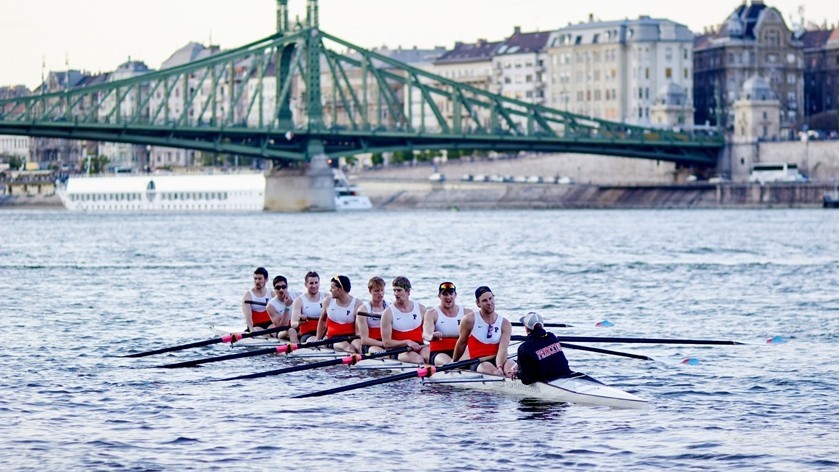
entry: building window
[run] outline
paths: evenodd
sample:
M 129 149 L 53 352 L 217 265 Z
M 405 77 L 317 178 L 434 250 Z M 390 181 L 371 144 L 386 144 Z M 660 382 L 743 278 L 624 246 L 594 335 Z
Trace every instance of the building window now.
M 648 66 L 646 69 L 645 67 L 645 79 L 649 79 L 650 75 Z
M 665 76 L 667 79 L 671 79 L 672 77 L 672 68 L 668 67 L 665 70 Z

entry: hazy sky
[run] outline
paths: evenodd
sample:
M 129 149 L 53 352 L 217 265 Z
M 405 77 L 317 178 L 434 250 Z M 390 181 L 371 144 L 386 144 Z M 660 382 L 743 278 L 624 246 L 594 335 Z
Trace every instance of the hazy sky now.
M 22 84 L 32 89 L 40 83 L 43 60 L 47 70 L 65 70 L 65 56 L 71 68 L 96 72 L 112 70 L 129 58 L 140 60 L 155 69 L 177 49 L 190 41 L 206 43 L 210 40 L 224 48 L 232 48 L 269 35 L 275 31 L 275 0 L 0 0 L 0 85 Z M 685 24 L 695 32 L 722 22 L 740 2 L 736 0 L 634 0 L 419 0 L 320 0 L 320 29 L 363 47 L 388 46 L 419 47 L 452 46 L 456 40 L 473 41 L 479 38 L 498 40 L 508 36 L 516 25 L 526 31 L 549 30 L 586 20 L 589 14 L 605 21 L 645 15 L 669 19 Z M 835 24 L 839 18 L 837 0 L 776 0 L 767 3 L 779 9 L 787 20 L 792 16 L 798 21 L 800 5 L 804 5 L 804 16 L 810 22 Z M 305 16 L 305 0 L 289 0 L 292 16 Z

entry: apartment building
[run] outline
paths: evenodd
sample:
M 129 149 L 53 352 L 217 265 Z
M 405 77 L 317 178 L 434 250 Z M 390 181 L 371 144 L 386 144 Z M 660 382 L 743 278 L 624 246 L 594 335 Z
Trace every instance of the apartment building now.
M 176 122 L 185 112 L 190 120 L 194 120 L 196 116 L 202 109 L 205 98 L 197 97 L 186 110 L 184 94 L 192 94 L 199 85 L 199 77 L 189 77 L 186 85 L 180 80 L 173 84 L 168 99 L 168 116 L 158 117 L 156 122 L 165 121 Z M 195 165 L 198 153 L 193 150 L 155 146 L 151 146 L 146 149 L 149 155 L 151 169 L 165 167 L 190 167 Z M 205 46 L 195 42 L 191 42 L 176 51 L 161 64 L 161 70 L 174 67 L 205 58 L 218 53 L 221 49 L 217 46 Z M 166 96 L 162 90 L 158 90 L 150 99 L 150 109 L 157 110 L 162 106 Z M 208 98 L 208 90 L 202 90 L 201 95 Z M 204 89 L 210 85 L 204 84 Z
M 744 83 L 753 76 L 765 78 L 781 105 L 781 128 L 789 130 L 801 124 L 804 95 L 804 63 L 803 44 L 801 40 L 802 31 L 793 32 L 786 24 L 782 15 L 776 8 L 768 6 L 762 1 L 752 0 L 750 4 L 742 3 L 732 12 L 720 27 L 709 30 L 696 37 L 694 43 L 694 86 L 695 122 L 717 125 L 717 113 L 726 129 L 732 130 L 733 122 L 733 104 L 740 96 Z
M 513 34 L 501 43 L 496 50 L 492 58 L 493 82 L 492 92 L 500 95 L 534 104 L 545 104 L 546 85 L 545 48 L 551 32 L 535 32 L 525 33 L 521 32 L 520 27 L 515 27 Z
M 839 27 L 832 29 L 818 29 L 805 32 L 801 39 L 804 45 L 804 58 L 805 62 L 804 79 L 805 83 L 804 87 L 805 93 L 804 101 L 805 119 L 812 128 L 823 128 L 819 115 L 839 109 Z
M 10 157 L 12 156 L 25 159 L 29 157 L 30 149 L 30 138 L 25 136 L 0 135 L 0 157 Z M 27 96 L 31 93 L 25 86 L 21 85 L 15 86 L 4 86 L 0 87 L 0 99 L 9 99 Z M 6 110 L 0 109 L 0 113 L 7 111 L 13 111 L 13 109 Z
M 651 111 L 660 93 L 671 93 L 674 87 L 681 88 L 689 98 L 693 85 L 692 62 L 692 35 L 686 26 L 669 20 L 641 16 L 634 20 L 596 21 L 590 17 L 588 22 L 564 27 L 552 33 L 547 44 L 548 94 L 548 105 L 561 110 L 602 119 L 644 125 L 652 124 Z M 689 101 L 683 106 L 690 107 Z
M 108 94 L 101 99 L 101 104 L 98 111 L 98 120 L 103 123 L 122 123 L 136 119 L 141 123 L 148 121 L 149 107 L 139 108 L 140 102 L 137 97 L 138 89 L 132 86 L 124 91 L 119 104 L 117 103 L 115 94 Z M 141 171 L 148 168 L 149 150 L 146 146 L 122 143 L 102 142 L 99 146 L 99 154 L 109 159 L 108 168 L 114 172 L 121 172 Z M 151 71 L 146 64 L 140 61 L 134 61 L 128 60 L 108 75 L 107 81 L 112 82 L 142 75 Z M 149 83 L 140 83 L 139 93 L 144 97 L 148 96 Z

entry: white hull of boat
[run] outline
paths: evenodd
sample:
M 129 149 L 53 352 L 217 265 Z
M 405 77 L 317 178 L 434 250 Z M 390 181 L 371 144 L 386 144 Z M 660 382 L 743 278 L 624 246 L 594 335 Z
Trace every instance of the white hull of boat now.
M 238 174 L 165 174 L 101 176 L 74 176 L 58 187 L 57 193 L 63 204 L 69 211 L 102 212 L 204 212 L 223 211 L 246 212 L 265 210 L 265 176 L 261 173 L 242 173 Z M 368 210 L 372 208 L 371 201 L 354 187 L 336 187 L 335 206 L 337 211 Z
M 487 391 L 546 401 L 626 409 L 643 409 L 648 407 L 647 401 L 628 392 L 604 384 L 584 375 L 560 379 L 547 383 L 538 382 L 527 386 L 519 380 L 479 373 L 468 370 L 449 370 L 436 373 L 431 377 L 423 379 L 424 384 L 439 384 L 475 390 Z M 399 372 L 404 372 L 417 369 L 417 365 L 398 361 L 393 359 L 365 359 L 352 368 L 360 370 L 365 369 L 388 370 Z M 285 355 L 291 357 L 315 361 L 343 357 L 348 354 L 325 348 L 303 348 Z M 240 341 L 236 343 L 245 346 L 251 346 L 258 342 L 278 344 L 276 339 L 250 338 L 251 344 Z M 215 333 L 229 333 L 231 328 L 214 328 Z

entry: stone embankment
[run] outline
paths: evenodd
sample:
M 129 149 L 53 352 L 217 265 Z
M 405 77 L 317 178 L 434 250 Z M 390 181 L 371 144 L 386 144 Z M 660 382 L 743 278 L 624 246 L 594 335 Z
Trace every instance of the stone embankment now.
M 428 177 L 436 170 L 430 165 L 365 171 L 353 177 L 376 207 L 385 209 L 478 208 L 757 208 L 815 208 L 821 206 L 824 192 L 835 190 L 835 182 L 754 184 L 726 182 L 716 183 L 700 182 L 672 183 L 687 178 L 687 173 L 678 171 L 673 165 L 635 159 L 607 158 L 594 159 L 589 156 L 566 155 L 559 159 L 554 156 L 534 156 L 521 158 L 451 162 L 435 169 L 446 175 L 444 182 L 429 181 Z M 480 174 L 520 177 L 569 177 L 577 183 L 571 184 L 462 181 L 463 174 L 475 176 Z

